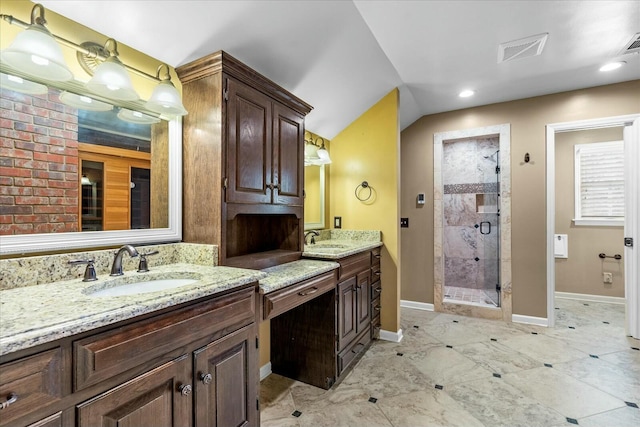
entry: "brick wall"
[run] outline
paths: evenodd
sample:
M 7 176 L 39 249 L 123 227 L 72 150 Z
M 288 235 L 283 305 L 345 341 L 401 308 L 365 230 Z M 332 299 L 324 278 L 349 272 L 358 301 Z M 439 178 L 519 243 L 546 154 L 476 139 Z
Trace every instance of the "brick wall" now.
M 49 94 L 31 96 L 3 89 L 0 93 L 0 235 L 78 231 L 78 117 L 76 109 L 62 104 L 58 99 L 59 92 L 50 89 Z

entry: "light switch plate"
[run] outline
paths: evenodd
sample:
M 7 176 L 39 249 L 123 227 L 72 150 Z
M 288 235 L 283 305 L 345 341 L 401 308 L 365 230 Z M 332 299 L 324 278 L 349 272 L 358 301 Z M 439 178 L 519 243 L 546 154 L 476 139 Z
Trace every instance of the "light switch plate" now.
M 336 229 L 340 229 L 342 224 L 341 217 L 342 216 L 338 216 L 334 217 L 334 228 Z

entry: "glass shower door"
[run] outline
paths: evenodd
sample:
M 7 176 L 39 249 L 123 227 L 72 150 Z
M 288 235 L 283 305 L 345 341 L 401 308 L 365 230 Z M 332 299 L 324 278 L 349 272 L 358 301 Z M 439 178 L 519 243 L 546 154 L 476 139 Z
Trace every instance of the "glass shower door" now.
M 494 162 L 485 162 L 485 192 L 482 196 L 482 212 L 479 212 L 481 219 L 479 230 L 480 234 L 482 261 L 480 265 L 481 271 L 478 278 L 480 282 L 480 288 L 484 290 L 486 297 L 486 303 L 500 307 L 500 198 L 499 194 L 500 184 L 499 151 L 495 151 L 494 155 L 487 157 Z

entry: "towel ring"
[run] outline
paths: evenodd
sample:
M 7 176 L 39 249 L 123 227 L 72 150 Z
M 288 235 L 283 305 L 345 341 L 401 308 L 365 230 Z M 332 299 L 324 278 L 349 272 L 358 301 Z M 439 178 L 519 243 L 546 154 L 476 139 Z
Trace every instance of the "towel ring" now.
M 359 200 L 364 202 L 370 199 L 372 195 L 372 188 L 368 183 L 367 181 L 363 181 L 362 183 L 357 186 L 354 193 L 355 193 L 355 197 Z M 366 198 L 361 198 L 358 190 L 362 188 L 363 189 L 368 189 L 369 192 Z

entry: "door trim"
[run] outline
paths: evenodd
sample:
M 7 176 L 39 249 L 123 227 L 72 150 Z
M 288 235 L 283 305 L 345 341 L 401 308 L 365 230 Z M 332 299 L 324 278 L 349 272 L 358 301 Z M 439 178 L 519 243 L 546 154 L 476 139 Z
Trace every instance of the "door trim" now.
M 562 132 L 621 126 L 628 126 L 640 118 L 640 114 L 627 115 L 558 123 L 547 124 L 546 129 L 546 201 L 547 211 L 546 215 L 547 229 L 546 249 L 547 267 L 547 310 L 548 326 L 552 328 L 555 324 L 555 264 L 554 249 L 555 217 L 555 132 Z M 637 337 L 640 332 L 638 322 L 638 311 L 640 307 L 640 302 L 638 296 L 638 285 L 636 280 L 635 291 L 636 298 L 630 299 L 630 293 L 631 281 L 625 277 L 627 288 L 625 294 L 627 306 L 627 313 L 635 314 L 636 323 L 635 327 Z M 630 316 L 627 314 L 627 333 L 631 332 L 634 328 L 630 328 Z M 625 215 L 625 234 L 627 231 L 628 224 L 633 220 Z M 626 175 L 631 168 L 625 167 L 625 183 L 627 180 Z M 636 234 L 638 228 L 637 223 L 638 219 L 636 216 L 635 221 Z M 631 260 L 625 258 L 625 265 Z M 637 261 L 635 271 L 637 278 Z M 625 269 L 625 276 L 629 273 Z M 625 146 L 627 139 L 625 134 Z M 630 265 L 635 264 L 631 261 Z M 638 189 L 635 193 L 636 197 Z

